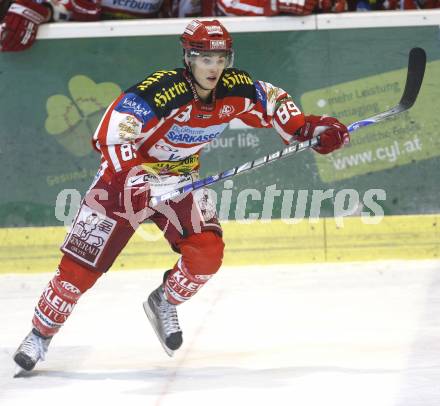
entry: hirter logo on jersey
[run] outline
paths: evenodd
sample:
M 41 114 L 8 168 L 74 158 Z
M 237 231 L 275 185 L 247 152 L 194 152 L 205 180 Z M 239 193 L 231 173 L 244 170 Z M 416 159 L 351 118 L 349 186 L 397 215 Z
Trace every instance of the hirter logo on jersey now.
M 158 83 L 161 79 L 167 76 L 175 76 L 177 75 L 177 71 L 171 70 L 161 70 L 155 72 L 149 76 L 137 86 L 142 92 L 154 84 Z
M 222 83 L 226 88 L 231 89 L 235 87 L 235 86 L 244 85 L 253 85 L 253 83 L 250 77 L 244 72 L 238 72 L 234 70 L 230 70 L 232 71 L 227 71 L 222 77 Z
M 163 108 L 170 102 L 179 96 L 183 95 L 189 92 L 189 89 L 185 81 L 181 81 L 179 82 L 173 82 L 170 86 L 162 88 L 159 92 L 155 93 L 153 101 L 158 108 Z

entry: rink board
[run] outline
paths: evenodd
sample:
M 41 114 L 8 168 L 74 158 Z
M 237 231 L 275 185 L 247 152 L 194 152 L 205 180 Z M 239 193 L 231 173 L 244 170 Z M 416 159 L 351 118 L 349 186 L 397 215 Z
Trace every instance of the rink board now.
M 224 235 L 226 246 L 224 265 L 244 265 L 337 262 L 389 259 L 434 259 L 440 257 L 440 234 L 437 226 L 440 215 L 386 216 L 378 225 L 364 224 L 360 217 L 343 218 L 343 227 L 332 218 L 316 219 L 312 221 L 304 220 L 296 224 L 288 224 L 280 220 L 273 220 L 265 223 L 258 221 L 245 224 L 231 221 L 223 223 Z M 59 247 L 63 240 L 66 231 L 64 227 L 37 227 L 0 229 L 0 273 L 23 272 L 46 272 L 55 269 L 60 258 Z M 157 229 L 151 225 L 143 225 L 142 232 L 135 235 L 113 266 L 113 270 L 136 269 L 168 269 L 178 257 L 170 248 Z

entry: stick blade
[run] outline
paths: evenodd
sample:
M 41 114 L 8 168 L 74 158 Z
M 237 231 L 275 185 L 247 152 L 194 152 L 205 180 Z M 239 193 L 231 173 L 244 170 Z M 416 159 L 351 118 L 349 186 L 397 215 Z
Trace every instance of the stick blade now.
M 399 104 L 403 106 L 407 109 L 413 106 L 416 100 L 420 90 L 422 83 L 425 71 L 426 63 L 426 55 L 425 51 L 421 48 L 416 47 L 412 49 L 409 54 L 408 67 L 407 78 L 403 95 Z

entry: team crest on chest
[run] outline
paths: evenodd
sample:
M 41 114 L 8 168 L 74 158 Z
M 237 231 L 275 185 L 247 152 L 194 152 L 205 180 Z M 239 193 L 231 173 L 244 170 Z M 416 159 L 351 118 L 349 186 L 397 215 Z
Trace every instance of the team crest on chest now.
M 223 105 L 219 113 L 219 118 L 222 118 L 231 116 L 234 112 L 235 110 L 233 106 L 229 105 Z

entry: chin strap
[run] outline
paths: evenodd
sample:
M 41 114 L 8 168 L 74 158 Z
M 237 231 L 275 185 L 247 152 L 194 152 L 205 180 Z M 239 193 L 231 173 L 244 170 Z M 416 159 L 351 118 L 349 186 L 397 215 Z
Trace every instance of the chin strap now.
M 191 71 L 191 68 L 185 64 L 186 69 L 184 72 L 184 77 L 188 82 L 192 92 L 197 105 L 200 110 L 213 111 L 215 107 L 216 99 L 216 88 L 212 90 L 212 99 L 211 103 L 204 103 L 201 99 L 196 90 L 194 84 L 196 84 L 205 90 L 210 90 L 203 87 L 199 83 L 195 78 Z
M 185 73 L 186 73 L 185 77 L 189 80 L 191 88 L 195 94 L 196 99 L 197 98 L 199 97 L 195 90 L 195 89 L 193 86 L 194 83 L 204 90 L 210 90 L 203 87 L 196 79 L 192 72 L 191 66 L 186 64 L 185 65 L 186 69 Z

